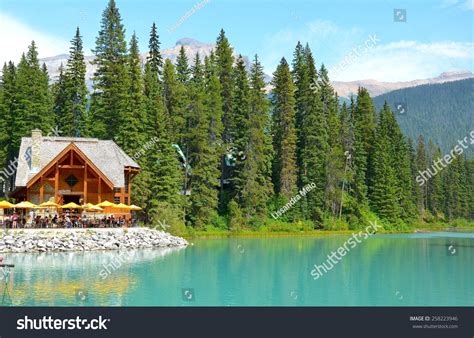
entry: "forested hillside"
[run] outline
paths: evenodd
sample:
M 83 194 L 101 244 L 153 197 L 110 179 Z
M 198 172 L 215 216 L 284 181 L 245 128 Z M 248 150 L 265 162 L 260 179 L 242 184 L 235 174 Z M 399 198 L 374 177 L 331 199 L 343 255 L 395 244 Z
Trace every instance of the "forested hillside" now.
M 154 224 L 163 219 L 174 225 L 184 221 L 188 226 L 200 229 L 214 227 L 233 230 L 264 227 L 296 230 L 312 228 L 336 229 L 361 228 L 378 218 L 388 230 L 402 231 L 415 222 L 430 220 L 448 221 L 459 218 L 474 218 L 474 165 L 459 156 L 424 186 L 417 183 L 418 172 L 427 169 L 441 152 L 434 145 L 428 146 L 421 137 L 414 146 L 403 134 L 397 120 L 406 128 L 426 122 L 455 139 L 466 136 L 472 123 L 472 110 L 469 121 L 466 100 L 472 99 L 468 81 L 437 86 L 428 94 L 421 88 L 391 93 L 394 100 L 407 100 L 407 114 L 399 117 L 388 104 L 377 108 L 366 89 L 360 87 L 357 97 L 347 104 L 340 104 L 324 65 L 317 67 L 310 46 L 297 42 L 292 61 L 282 58 L 273 76 L 273 89 L 269 99 L 265 91 L 264 70 L 257 55 L 253 57 L 249 73 L 242 57 L 236 57 L 223 29 L 217 37 L 215 50 L 204 58 L 198 54 L 190 61 L 182 48 L 175 63 L 162 58 L 158 28 L 153 22 L 148 38 L 149 54 L 145 66 L 141 66 L 138 37 L 134 34 L 128 38 L 115 0 L 111 0 L 104 11 L 94 50 L 96 67 L 92 92 L 87 91 L 82 38 L 78 27 L 71 42 L 70 57 L 54 83 L 50 86 L 47 71 L 38 59 L 37 47 L 33 41 L 17 65 L 13 62 L 4 65 L 0 87 L 0 161 L 5 167 L 16 157 L 21 137 L 30 135 L 32 129 L 41 128 L 46 135 L 57 126 L 64 136 L 89 136 L 113 140 L 131 156 L 141 153 L 143 146 L 154 139 L 153 147 L 137 158 L 143 170 L 133 181 L 133 203 L 144 208 L 144 221 Z M 436 134 L 424 125 L 421 129 L 427 138 Z M 446 117 L 445 111 L 458 112 Z M 427 112 L 418 117 L 417 111 Z
M 418 86 L 394 91 L 375 97 L 374 101 L 377 109 L 381 108 L 386 100 L 391 108 L 396 112 L 397 119 L 403 132 L 414 141 L 420 135 L 424 135 L 426 140 L 431 139 L 434 143 L 439 145 L 444 153 L 448 152 L 458 141 L 468 135 L 470 131 L 474 130 L 474 78 L 441 84 Z M 396 104 L 401 103 L 406 105 L 404 113 L 397 113 Z M 464 152 L 472 159 L 474 153 L 474 145 Z

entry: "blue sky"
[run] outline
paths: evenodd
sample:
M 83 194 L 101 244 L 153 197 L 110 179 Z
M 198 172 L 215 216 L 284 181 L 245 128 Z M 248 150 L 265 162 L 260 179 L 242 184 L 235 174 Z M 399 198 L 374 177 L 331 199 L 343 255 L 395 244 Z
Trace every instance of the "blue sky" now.
M 256 1 L 204 0 L 205 4 L 173 31 L 168 31 L 188 11 L 201 1 L 175 0 L 171 1 L 153 0 L 116 0 L 127 31 L 127 39 L 134 30 L 139 37 L 142 51 L 146 50 L 148 34 L 151 23 L 155 21 L 158 26 L 163 48 L 172 47 L 179 38 L 188 37 L 204 42 L 214 42 L 220 29 L 224 27 L 232 45 L 238 52 L 248 56 L 258 53 L 268 73 L 272 72 L 282 56 L 291 59 L 293 50 L 298 40 L 309 42 L 318 63 L 324 62 L 331 70 L 333 79 L 340 80 L 375 79 L 383 81 L 403 81 L 436 76 L 445 71 L 460 70 L 474 71 L 474 47 L 473 38 L 474 0 L 414 0 L 408 1 L 374 0 L 288 1 Z M 91 53 L 100 24 L 100 18 L 108 0 L 0 0 L 0 62 L 10 59 L 16 61 L 31 39 L 38 41 L 40 57 L 51 56 L 67 52 L 69 43 L 76 26 L 80 27 L 84 40 L 87 55 Z M 394 22 L 394 9 L 405 9 L 407 22 Z

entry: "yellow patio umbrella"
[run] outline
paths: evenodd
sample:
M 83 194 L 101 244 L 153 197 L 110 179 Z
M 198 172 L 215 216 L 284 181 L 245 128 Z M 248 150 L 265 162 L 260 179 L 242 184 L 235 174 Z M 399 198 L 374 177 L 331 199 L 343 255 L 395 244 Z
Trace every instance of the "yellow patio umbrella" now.
M 28 201 L 24 201 L 19 203 L 13 206 L 14 208 L 25 209 L 38 208 L 38 206 Z
M 122 203 L 120 203 L 118 204 L 113 206 L 113 208 L 118 209 L 122 209 L 131 210 L 131 207 Z
M 59 208 L 60 206 L 60 205 L 51 201 L 47 201 L 49 202 L 45 202 L 39 205 L 39 207 L 46 208 Z
M 64 205 L 59 208 L 66 209 L 78 209 L 82 207 L 73 202 L 71 202 L 69 203 Z
M 0 201 L 0 209 L 9 209 L 14 207 L 13 204 L 5 200 L 4 201 Z M 3 219 L 5 219 L 5 215 L 3 213 Z M 6 227 L 6 224 L 5 225 Z
M 81 205 L 82 210 L 83 209 L 89 209 L 93 206 L 95 206 L 91 203 L 87 203 L 83 205 Z
M 143 210 L 142 208 L 135 205 L 131 205 L 130 208 L 130 210 L 134 211 L 138 211 Z
M 98 206 L 94 205 L 90 203 L 88 203 L 84 205 L 83 204 L 82 208 L 87 211 L 89 212 L 93 212 L 94 214 L 94 220 L 96 219 L 95 217 L 95 213 L 98 212 L 103 211 L 104 209 Z M 87 208 L 84 207 L 88 206 L 87 207 Z
M 96 205 L 102 208 L 111 207 L 115 206 L 115 204 L 110 202 L 106 200 L 107 201 L 104 201 Z
M 14 205 L 11 203 L 5 200 L 4 201 L 0 201 L 0 209 L 7 209 L 14 208 Z

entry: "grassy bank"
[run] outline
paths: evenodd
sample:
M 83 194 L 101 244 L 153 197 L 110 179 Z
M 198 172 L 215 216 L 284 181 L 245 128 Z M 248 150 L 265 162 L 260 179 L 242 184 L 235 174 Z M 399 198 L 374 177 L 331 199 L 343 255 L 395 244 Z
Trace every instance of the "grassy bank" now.
M 241 238 L 277 237 L 300 236 L 317 237 L 337 235 L 348 235 L 363 230 L 362 228 L 337 230 L 313 229 L 309 229 L 301 226 L 301 224 L 283 230 L 279 227 L 263 227 L 252 229 L 239 229 L 233 230 L 218 228 L 211 226 L 201 229 L 187 228 L 185 233 L 180 233 L 179 235 L 186 238 Z M 443 231 L 459 231 L 474 232 L 474 222 L 468 222 L 464 221 L 455 221 L 447 223 L 442 222 L 428 223 L 413 223 L 410 227 L 406 227 L 400 230 L 394 230 L 394 227 L 387 227 L 387 229 L 382 229 L 379 233 L 391 234 L 396 233 L 409 233 L 420 232 Z

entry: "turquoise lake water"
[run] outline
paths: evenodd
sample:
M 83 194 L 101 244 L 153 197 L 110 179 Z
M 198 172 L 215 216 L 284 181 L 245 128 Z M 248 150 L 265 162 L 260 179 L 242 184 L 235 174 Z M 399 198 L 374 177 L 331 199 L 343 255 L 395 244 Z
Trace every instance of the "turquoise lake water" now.
M 345 243 L 350 236 L 342 235 L 319 238 L 307 237 L 196 240 L 193 245 L 183 249 L 152 249 L 132 251 L 38 254 L 3 254 L 5 261 L 16 265 L 6 290 L 4 281 L 0 281 L 0 304 L 22 306 L 474 306 L 474 233 L 447 233 L 392 235 L 377 235 L 361 241 L 336 264 L 316 281 L 311 274 L 315 264 L 322 265 L 327 259 L 327 255 Z

